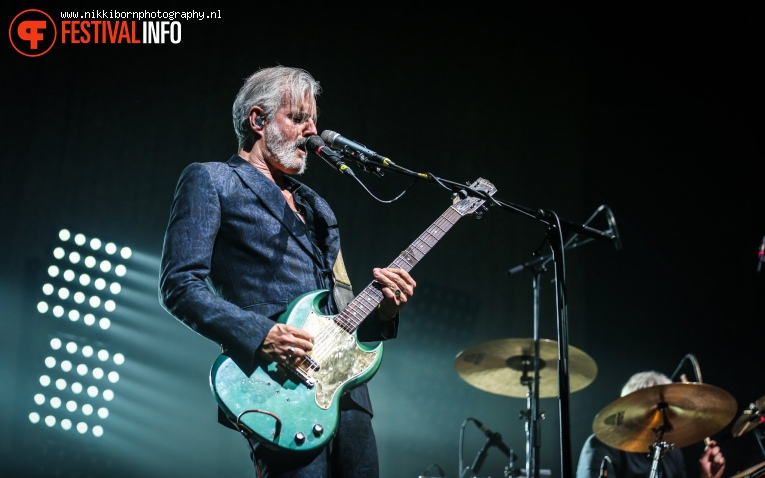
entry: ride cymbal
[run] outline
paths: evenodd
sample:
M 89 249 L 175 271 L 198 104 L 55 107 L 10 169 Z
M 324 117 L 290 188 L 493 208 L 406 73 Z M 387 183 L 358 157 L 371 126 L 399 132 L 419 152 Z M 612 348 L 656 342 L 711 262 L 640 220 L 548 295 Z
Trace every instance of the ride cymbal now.
M 737 419 L 732 428 L 732 435 L 735 437 L 739 437 L 755 428 L 759 425 L 765 422 L 765 395 L 750 405 L 749 409 L 744 411 L 741 416 Z
M 679 448 L 696 443 L 718 432 L 732 421 L 737 408 L 737 402 L 731 394 L 724 390 L 708 384 L 691 382 L 658 385 L 637 390 L 614 401 L 599 412 L 593 420 L 592 429 L 598 439 L 610 446 L 627 452 L 648 452 L 657 441 L 662 440 Z
M 474 387 L 491 393 L 514 397 L 526 397 L 529 387 L 534 385 L 534 339 L 500 339 L 482 343 L 460 352 L 455 359 L 455 368 L 461 378 Z M 539 387 L 536 394 L 541 398 L 558 396 L 558 342 L 547 339 L 539 339 Z M 569 390 L 573 392 L 583 389 L 595 379 L 598 370 L 595 361 L 582 350 L 569 345 L 568 354 Z

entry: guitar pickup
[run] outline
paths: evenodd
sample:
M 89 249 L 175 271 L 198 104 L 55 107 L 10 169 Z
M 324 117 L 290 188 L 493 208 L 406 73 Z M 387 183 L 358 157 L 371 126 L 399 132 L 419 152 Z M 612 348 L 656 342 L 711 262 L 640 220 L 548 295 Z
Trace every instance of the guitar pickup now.
M 307 361 L 308 365 L 308 367 L 307 368 L 312 371 L 316 371 L 320 370 L 320 366 L 318 362 L 314 360 L 312 356 L 308 353 L 306 356 L 299 361 L 300 366 L 304 365 Z

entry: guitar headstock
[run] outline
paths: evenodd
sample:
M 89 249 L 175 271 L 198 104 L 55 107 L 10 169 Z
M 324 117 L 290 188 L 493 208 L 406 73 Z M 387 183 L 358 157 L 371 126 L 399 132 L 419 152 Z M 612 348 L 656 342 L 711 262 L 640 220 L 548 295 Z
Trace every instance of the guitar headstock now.
M 462 215 L 473 214 L 481 208 L 486 201 L 485 197 L 479 197 L 479 195 L 475 195 L 471 192 L 463 191 L 455 199 L 452 208 Z M 487 196 L 491 196 L 495 194 L 496 188 L 492 183 L 482 178 L 479 178 L 467 187 L 472 191 L 475 191 Z M 476 215 L 480 216 L 480 212 Z

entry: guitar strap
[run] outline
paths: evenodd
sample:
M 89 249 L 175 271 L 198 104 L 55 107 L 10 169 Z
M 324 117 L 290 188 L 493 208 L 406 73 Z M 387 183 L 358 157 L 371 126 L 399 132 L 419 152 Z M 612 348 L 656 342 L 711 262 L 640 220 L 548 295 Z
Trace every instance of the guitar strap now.
M 341 311 L 353 300 L 354 296 L 350 280 L 345 267 L 341 250 L 334 264 L 333 271 L 334 284 L 333 291 L 333 297 L 338 310 Z

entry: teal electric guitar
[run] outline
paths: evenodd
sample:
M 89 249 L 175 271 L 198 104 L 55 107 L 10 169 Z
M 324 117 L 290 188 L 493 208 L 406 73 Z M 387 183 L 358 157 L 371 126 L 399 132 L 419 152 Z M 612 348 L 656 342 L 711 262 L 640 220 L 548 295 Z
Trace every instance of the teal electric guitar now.
M 356 331 L 361 322 L 374 311 L 383 298 L 377 282 L 373 281 L 336 316 L 321 315 L 319 306 L 327 297 L 329 291 L 324 289 L 308 292 L 293 300 L 278 321 L 301 328 L 315 336 L 313 350 L 303 359 L 289 365 L 265 361 L 256 364 L 252 373 L 244 373 L 230 357 L 222 353 L 213 364 L 210 374 L 210 385 L 215 399 L 231 421 L 242 431 L 275 450 L 299 452 L 313 451 L 327 443 L 335 433 L 339 418 L 339 399 L 343 392 L 369 381 L 376 373 L 381 363 L 383 348 L 382 341 L 371 347 L 357 341 Z M 469 194 L 465 197 L 457 197 L 454 203 L 389 266 L 410 271 L 462 216 L 476 212 L 486 200 Z M 469 187 L 486 195 L 493 195 L 496 190 L 492 184 L 479 178 Z

